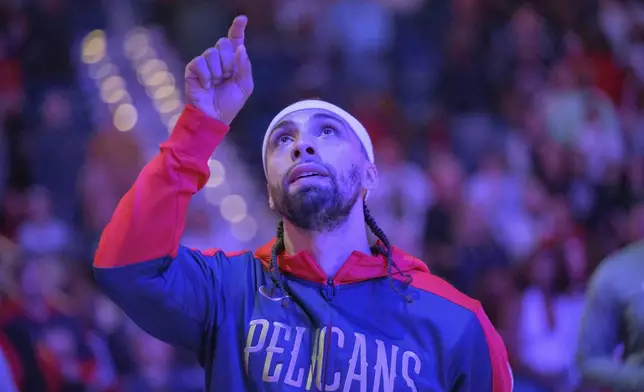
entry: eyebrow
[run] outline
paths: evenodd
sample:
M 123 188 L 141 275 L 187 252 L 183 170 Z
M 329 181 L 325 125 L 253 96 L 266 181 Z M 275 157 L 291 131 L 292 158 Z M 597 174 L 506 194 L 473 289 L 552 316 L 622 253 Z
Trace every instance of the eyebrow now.
M 335 115 L 330 113 L 320 112 L 321 113 L 316 113 L 311 116 L 311 120 L 319 121 L 322 120 L 331 120 L 339 123 L 346 127 L 346 122 L 339 117 Z M 275 125 L 271 130 L 271 133 L 280 128 L 291 126 L 294 123 L 290 120 L 282 120 Z

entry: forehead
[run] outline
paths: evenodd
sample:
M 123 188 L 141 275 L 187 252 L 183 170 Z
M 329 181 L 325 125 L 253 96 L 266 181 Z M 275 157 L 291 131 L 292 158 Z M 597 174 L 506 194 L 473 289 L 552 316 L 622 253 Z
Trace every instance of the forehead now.
M 311 125 L 324 124 L 333 126 L 339 131 L 337 134 L 339 138 L 345 140 L 354 148 L 365 151 L 358 137 L 353 130 L 344 119 L 332 112 L 322 109 L 303 109 L 288 114 L 280 119 L 272 128 L 267 136 L 269 140 L 274 140 L 275 136 L 280 134 L 279 130 L 285 130 L 291 133 L 296 133 L 301 131 L 306 132 L 312 129 Z M 271 142 L 268 148 L 269 151 L 275 149 Z
M 280 119 L 280 121 L 274 126 L 272 130 L 278 129 L 288 125 L 290 126 L 294 125 L 299 128 L 304 126 L 311 122 L 328 120 L 339 123 L 344 127 L 348 127 L 343 119 L 331 112 L 321 109 L 303 109 L 288 114 Z

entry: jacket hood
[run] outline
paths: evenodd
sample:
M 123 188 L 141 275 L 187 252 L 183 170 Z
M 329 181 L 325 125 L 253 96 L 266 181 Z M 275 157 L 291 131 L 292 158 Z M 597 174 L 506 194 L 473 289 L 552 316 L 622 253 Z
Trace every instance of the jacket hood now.
M 333 278 L 335 284 L 349 284 L 388 276 L 387 259 L 383 254 L 370 255 L 354 250 Z M 308 252 L 302 252 L 292 255 L 284 251 L 278 256 L 278 265 L 280 270 L 299 278 L 322 284 L 327 283 L 329 278 L 315 260 L 312 254 Z M 427 265 L 420 260 L 393 246 L 393 260 L 402 272 L 413 277 L 416 273 L 430 273 Z M 272 248 L 277 239 L 273 239 L 256 250 L 255 255 L 268 268 L 271 257 Z M 400 278 L 401 274 L 394 268 L 392 272 L 394 278 Z M 379 240 L 376 245 L 384 249 L 384 245 Z

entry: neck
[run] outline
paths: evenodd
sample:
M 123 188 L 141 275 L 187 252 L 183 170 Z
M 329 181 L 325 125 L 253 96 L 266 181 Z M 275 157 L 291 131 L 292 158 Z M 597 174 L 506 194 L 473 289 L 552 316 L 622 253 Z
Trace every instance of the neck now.
M 334 276 L 353 251 L 360 251 L 366 254 L 371 254 L 368 236 L 361 205 L 357 205 L 352 211 L 346 222 L 332 231 L 310 231 L 302 229 L 285 220 L 284 225 L 284 240 L 285 250 L 291 255 L 306 251 L 311 254 L 328 277 Z

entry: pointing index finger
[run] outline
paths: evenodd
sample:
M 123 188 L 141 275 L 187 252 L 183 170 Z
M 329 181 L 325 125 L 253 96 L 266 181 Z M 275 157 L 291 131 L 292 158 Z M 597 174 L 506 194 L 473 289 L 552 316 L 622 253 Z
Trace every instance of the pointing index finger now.
M 233 50 L 240 46 L 244 45 L 245 34 L 245 30 L 248 20 L 247 16 L 241 15 L 235 18 L 232 23 L 229 29 L 228 33 L 228 37 L 233 44 Z

